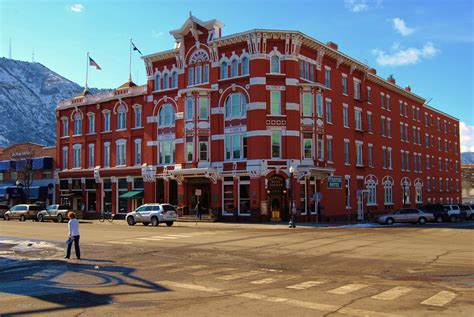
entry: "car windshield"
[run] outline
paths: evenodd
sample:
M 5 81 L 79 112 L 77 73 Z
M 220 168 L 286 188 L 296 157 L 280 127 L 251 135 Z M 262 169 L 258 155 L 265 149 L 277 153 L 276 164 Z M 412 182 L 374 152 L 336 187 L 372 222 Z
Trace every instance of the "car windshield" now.
M 51 205 L 47 207 L 47 211 L 51 211 L 56 209 L 58 205 Z
M 27 210 L 27 206 L 16 206 L 11 209 L 13 211 L 23 211 Z

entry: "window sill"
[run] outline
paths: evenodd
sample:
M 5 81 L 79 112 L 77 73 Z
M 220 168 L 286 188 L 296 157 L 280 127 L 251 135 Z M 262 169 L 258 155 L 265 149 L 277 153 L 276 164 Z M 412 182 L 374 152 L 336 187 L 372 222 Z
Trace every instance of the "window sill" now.
M 326 161 L 328 164 L 334 164 L 334 162 L 332 161 L 328 161 L 330 160 Z
M 83 168 L 81 167 L 73 167 L 72 170 L 80 170 Z
M 344 163 L 345 166 L 350 166 L 350 163 Z
M 276 115 L 278 114 L 267 114 L 267 116 L 275 117 L 279 117 L 284 118 L 282 117 L 287 117 L 287 115 L 280 114 Z
M 218 78 L 218 82 L 222 82 L 235 79 L 239 79 L 249 77 L 251 76 L 248 74 L 245 75 L 243 75 L 231 77 L 219 79 Z
M 371 204 L 367 204 L 367 206 L 378 206 L 378 204 L 377 203 L 373 203 Z
M 172 87 L 174 88 L 169 88 L 165 89 L 157 90 L 152 91 L 152 94 L 157 93 L 166 92 L 174 90 L 176 90 L 179 88 L 177 87 Z
M 136 127 L 130 129 L 132 130 L 137 130 L 144 129 L 144 128 L 142 125 L 141 127 Z
M 60 139 L 65 139 L 70 137 L 67 135 L 65 136 L 61 136 Z
M 76 134 L 72 135 L 72 137 L 79 137 L 83 135 L 81 134 Z
M 280 77 L 284 77 L 287 75 L 284 73 L 273 73 L 269 72 L 271 73 L 266 73 L 266 76 L 275 76 Z
M 109 130 L 107 131 L 102 131 L 101 134 L 111 133 L 113 131 Z

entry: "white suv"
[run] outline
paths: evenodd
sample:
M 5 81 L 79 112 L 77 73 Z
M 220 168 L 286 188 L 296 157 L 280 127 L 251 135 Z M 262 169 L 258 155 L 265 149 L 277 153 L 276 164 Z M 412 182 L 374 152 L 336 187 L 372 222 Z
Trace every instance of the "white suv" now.
M 172 226 L 175 221 L 177 221 L 178 217 L 175 207 L 169 204 L 155 203 L 149 203 L 151 204 L 146 204 L 139 207 L 134 211 L 126 214 L 125 218 L 128 224 L 131 226 L 135 225 L 137 223 L 141 223 L 146 226 L 151 223 L 153 226 L 157 226 L 161 223 L 166 223 L 167 226 Z
M 456 220 L 460 219 L 461 214 L 460 209 L 458 205 L 443 205 L 443 211 L 447 213 L 448 217 L 448 218 L 451 222 L 455 222 Z

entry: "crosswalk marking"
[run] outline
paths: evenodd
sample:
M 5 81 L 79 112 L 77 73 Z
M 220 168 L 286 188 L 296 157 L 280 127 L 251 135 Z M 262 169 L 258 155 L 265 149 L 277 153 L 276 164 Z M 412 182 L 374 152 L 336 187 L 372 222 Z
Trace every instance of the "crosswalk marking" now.
M 232 268 L 217 268 L 219 269 L 215 269 L 200 271 L 191 273 L 192 275 L 197 276 L 201 276 L 210 275 L 212 274 L 226 272 L 236 270 L 238 269 Z
M 185 238 L 189 238 L 193 236 L 187 235 L 179 235 L 171 234 L 173 235 L 167 235 L 167 236 L 172 237 Z
M 195 265 L 193 266 L 186 266 L 178 268 L 174 268 L 174 269 L 167 270 L 167 272 L 172 273 L 182 271 L 194 269 L 200 269 L 208 267 L 205 265 Z
M 340 287 L 329 291 L 329 293 L 338 294 L 342 295 L 346 294 L 359 290 L 368 286 L 369 285 L 361 284 L 347 284 L 349 285 L 342 286 Z
M 248 272 L 244 272 L 227 275 L 221 276 L 217 278 L 223 280 L 227 281 L 239 279 L 244 277 L 248 277 L 254 275 L 260 274 L 263 272 L 257 271 L 250 271 Z
M 123 244 L 125 245 L 132 244 L 132 242 L 120 241 L 108 241 L 105 243 L 116 244 Z
M 160 238 L 146 237 L 145 237 L 139 237 L 141 238 L 136 238 L 140 240 L 151 241 L 160 241 L 164 239 Z
M 167 239 L 178 239 L 178 237 L 164 236 L 153 236 L 150 238 L 154 238 Z
M 302 290 L 306 289 L 325 283 L 321 281 L 308 281 L 294 285 L 288 286 L 285 288 L 292 289 Z
M 452 292 L 448 291 L 442 291 L 438 293 L 429 298 L 422 302 L 421 303 L 421 304 L 433 306 L 443 306 L 450 302 L 451 301 L 456 297 L 456 294 Z
M 171 287 L 177 287 L 187 289 L 196 290 L 205 292 L 218 293 L 222 292 L 222 290 L 217 288 L 209 287 L 202 286 L 193 284 L 188 284 L 170 281 L 158 281 L 155 283 L 159 283 L 161 285 Z
M 277 278 L 271 277 L 262 279 L 258 280 L 252 281 L 249 283 L 260 285 L 265 284 L 269 284 L 277 281 Z
M 399 297 L 412 291 L 414 289 L 409 287 L 398 286 L 373 296 L 371 298 L 375 299 L 384 300 L 393 300 L 399 298 Z

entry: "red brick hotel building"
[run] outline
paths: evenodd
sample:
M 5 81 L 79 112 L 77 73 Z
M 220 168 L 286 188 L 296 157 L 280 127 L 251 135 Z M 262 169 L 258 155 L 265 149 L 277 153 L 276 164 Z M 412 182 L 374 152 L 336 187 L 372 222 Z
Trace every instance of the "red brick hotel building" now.
M 86 92 L 70 100 L 60 102 L 57 107 L 57 153 L 60 169 L 56 174 L 58 197 L 70 200 L 75 208 L 83 208 L 92 213 L 107 210 L 122 214 L 145 202 L 168 202 L 183 207 L 184 213 L 192 213 L 196 201 L 219 219 L 250 221 L 287 220 L 289 210 L 297 211 L 299 220 L 314 221 L 319 210 L 319 221 L 367 219 L 368 215 L 417 204 L 459 202 L 461 194 L 459 120 L 426 105 L 425 99 L 413 93 L 409 86 L 403 88 L 397 85 L 394 78 L 382 79 L 373 69 L 341 52 L 335 43 L 322 43 L 300 32 L 279 30 L 253 30 L 222 37 L 222 23 L 217 20 L 203 21 L 191 16 L 181 28 L 170 32 L 176 41 L 174 49 L 144 56 L 148 85 L 138 86 L 129 81 L 112 92 L 92 95 Z

